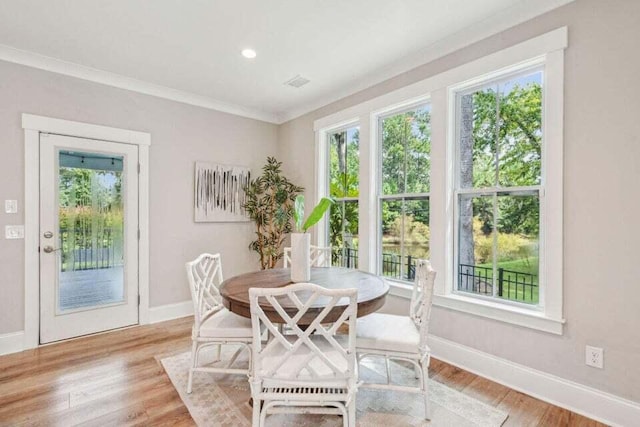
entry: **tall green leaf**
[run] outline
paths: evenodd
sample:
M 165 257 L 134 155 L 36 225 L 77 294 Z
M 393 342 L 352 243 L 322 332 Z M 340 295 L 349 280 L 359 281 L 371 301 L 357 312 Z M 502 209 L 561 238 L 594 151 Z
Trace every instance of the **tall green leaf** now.
M 313 210 L 305 222 L 302 228 L 303 232 L 305 232 L 311 227 L 320 221 L 326 212 L 334 202 L 334 201 L 328 198 L 323 197 Z

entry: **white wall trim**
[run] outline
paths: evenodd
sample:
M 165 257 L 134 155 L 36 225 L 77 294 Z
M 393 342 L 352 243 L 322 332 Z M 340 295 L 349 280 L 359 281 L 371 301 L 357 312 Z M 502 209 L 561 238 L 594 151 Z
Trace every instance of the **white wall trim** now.
M 21 352 L 24 348 L 24 331 L 20 331 L 0 335 L 0 356 L 12 353 Z
M 149 308 L 149 323 L 156 323 L 170 320 L 189 316 L 194 314 L 193 302 L 189 300 L 181 302 L 154 307 Z
M 509 361 L 475 349 L 430 334 L 429 343 L 433 356 L 438 359 L 544 401 L 607 424 L 615 426 L 626 426 L 635 425 L 640 418 L 640 404 L 614 395 Z
M 18 49 L 5 45 L 0 45 L 0 60 L 14 63 L 110 86 L 191 105 L 240 116 L 272 123 L 278 123 L 277 115 L 267 112 L 239 105 L 224 102 L 205 96 L 179 90 L 105 71 L 27 51 Z
M 562 335 L 563 331 L 564 319 L 557 319 L 541 311 L 528 308 L 524 308 L 514 305 L 462 295 L 461 293 L 450 293 L 443 295 L 434 295 L 433 304 L 436 306 L 458 311 L 524 327 L 558 335 Z
M 68 136 L 79 137 L 113 142 L 143 145 L 150 146 L 150 134 L 148 133 L 116 128 L 48 117 L 29 114 L 22 114 L 22 128 L 36 131 Z
M 40 293 L 39 285 L 40 275 L 40 268 L 38 248 L 40 240 L 39 235 L 39 186 L 40 157 L 39 130 L 25 129 L 25 185 L 24 202 L 25 240 L 24 244 L 25 256 L 24 272 L 25 276 L 24 289 L 24 349 L 34 348 L 39 345 Z
M 140 233 L 138 244 L 138 250 L 139 252 L 138 263 L 139 297 L 140 297 L 139 310 L 139 324 L 145 324 L 149 323 L 149 302 L 150 298 L 149 281 L 149 209 L 149 191 L 150 187 L 149 172 L 149 145 L 140 145 L 139 148 L 138 158 L 140 166 L 140 171 L 138 177 L 138 181 L 139 189 L 145 191 L 139 191 L 138 222 Z
M 28 114 L 22 114 L 22 120 L 25 136 L 25 285 L 25 314 L 23 344 L 23 349 L 36 348 L 39 344 L 40 300 L 39 277 L 39 208 L 40 132 L 138 145 L 138 160 L 141 166 L 139 179 L 138 204 L 140 236 L 139 243 L 139 264 L 138 289 L 140 297 L 139 314 L 139 324 L 149 323 L 149 223 L 148 219 L 149 207 L 149 148 L 152 136 L 148 133 L 97 125 Z

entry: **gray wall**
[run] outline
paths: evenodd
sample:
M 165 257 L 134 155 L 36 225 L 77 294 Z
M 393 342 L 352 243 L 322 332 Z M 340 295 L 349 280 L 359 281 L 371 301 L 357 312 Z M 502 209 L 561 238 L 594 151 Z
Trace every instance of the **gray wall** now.
M 565 57 L 564 269 L 564 313 L 567 323 L 562 337 L 440 308 L 433 309 L 432 334 L 518 363 L 640 402 L 640 294 L 638 260 L 640 202 L 636 194 L 640 181 L 640 57 L 637 53 L 640 40 L 640 2 L 633 0 L 604 1 L 594 0 L 579 0 L 504 32 L 282 125 L 278 130 L 279 152 L 291 177 L 310 190 L 307 197 L 313 197 L 314 138 L 313 127 L 314 120 L 562 26 L 569 26 L 569 45 Z M 584 364 L 586 343 L 605 348 L 605 369 L 600 371 Z M 389 310 L 399 310 L 402 304 L 400 299 L 391 297 Z
M 150 306 L 156 306 L 190 300 L 183 263 L 204 251 L 221 252 L 225 276 L 230 276 L 259 268 L 256 258 L 247 248 L 252 236 L 251 223 L 193 223 L 193 187 L 194 161 L 199 160 L 250 166 L 257 173 L 267 155 L 275 155 L 277 129 L 275 125 L 144 95 L 0 61 L 0 200 L 15 199 L 19 200 L 19 213 L 15 215 L 4 214 L 4 204 L 0 216 L 0 334 L 24 330 L 24 240 L 4 240 L 4 225 L 24 223 L 24 135 L 21 126 L 21 113 L 27 113 L 147 132 L 151 133 L 152 143 L 150 150 Z

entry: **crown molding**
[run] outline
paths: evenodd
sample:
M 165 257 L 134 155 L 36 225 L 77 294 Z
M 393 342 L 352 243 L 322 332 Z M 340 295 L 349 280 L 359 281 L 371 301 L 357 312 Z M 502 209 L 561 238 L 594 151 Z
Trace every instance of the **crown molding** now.
M 278 123 L 282 124 L 378 84 L 418 67 L 450 54 L 467 46 L 504 31 L 552 10 L 575 1 L 576 0 L 544 0 L 530 1 L 524 0 L 505 10 L 449 36 L 439 40 L 413 54 L 406 56 L 387 67 L 379 69 L 345 85 L 340 89 L 327 94 L 301 106 L 278 114 Z
M 238 105 L 226 103 L 209 97 L 175 89 L 140 80 L 66 61 L 23 50 L 0 44 L 0 60 L 27 66 L 114 87 L 204 108 L 271 123 L 278 124 L 278 118 L 275 114 Z
M 163 86 L 114 73 L 97 69 L 0 44 L 0 60 L 27 66 L 152 96 L 275 124 L 282 124 L 392 78 L 419 66 L 433 61 L 474 43 L 576 0 L 521 0 L 519 3 L 485 20 L 470 26 L 452 35 L 435 42 L 416 53 L 407 56 L 386 67 L 374 71 L 322 96 L 316 98 L 312 101 L 279 113 L 275 113 L 220 101 L 210 97 Z

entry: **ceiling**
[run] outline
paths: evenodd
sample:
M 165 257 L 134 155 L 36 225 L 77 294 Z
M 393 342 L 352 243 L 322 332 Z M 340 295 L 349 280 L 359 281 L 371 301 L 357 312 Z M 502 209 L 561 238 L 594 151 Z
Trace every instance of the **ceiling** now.
M 0 8 L 0 58 L 167 98 L 277 123 L 285 121 L 374 84 L 570 1 L 566 0 L 361 0 L 189 0 L 1 0 Z M 283 83 L 299 74 L 312 81 L 298 90 Z M 249 61 L 239 54 L 246 46 L 255 49 L 258 57 Z

